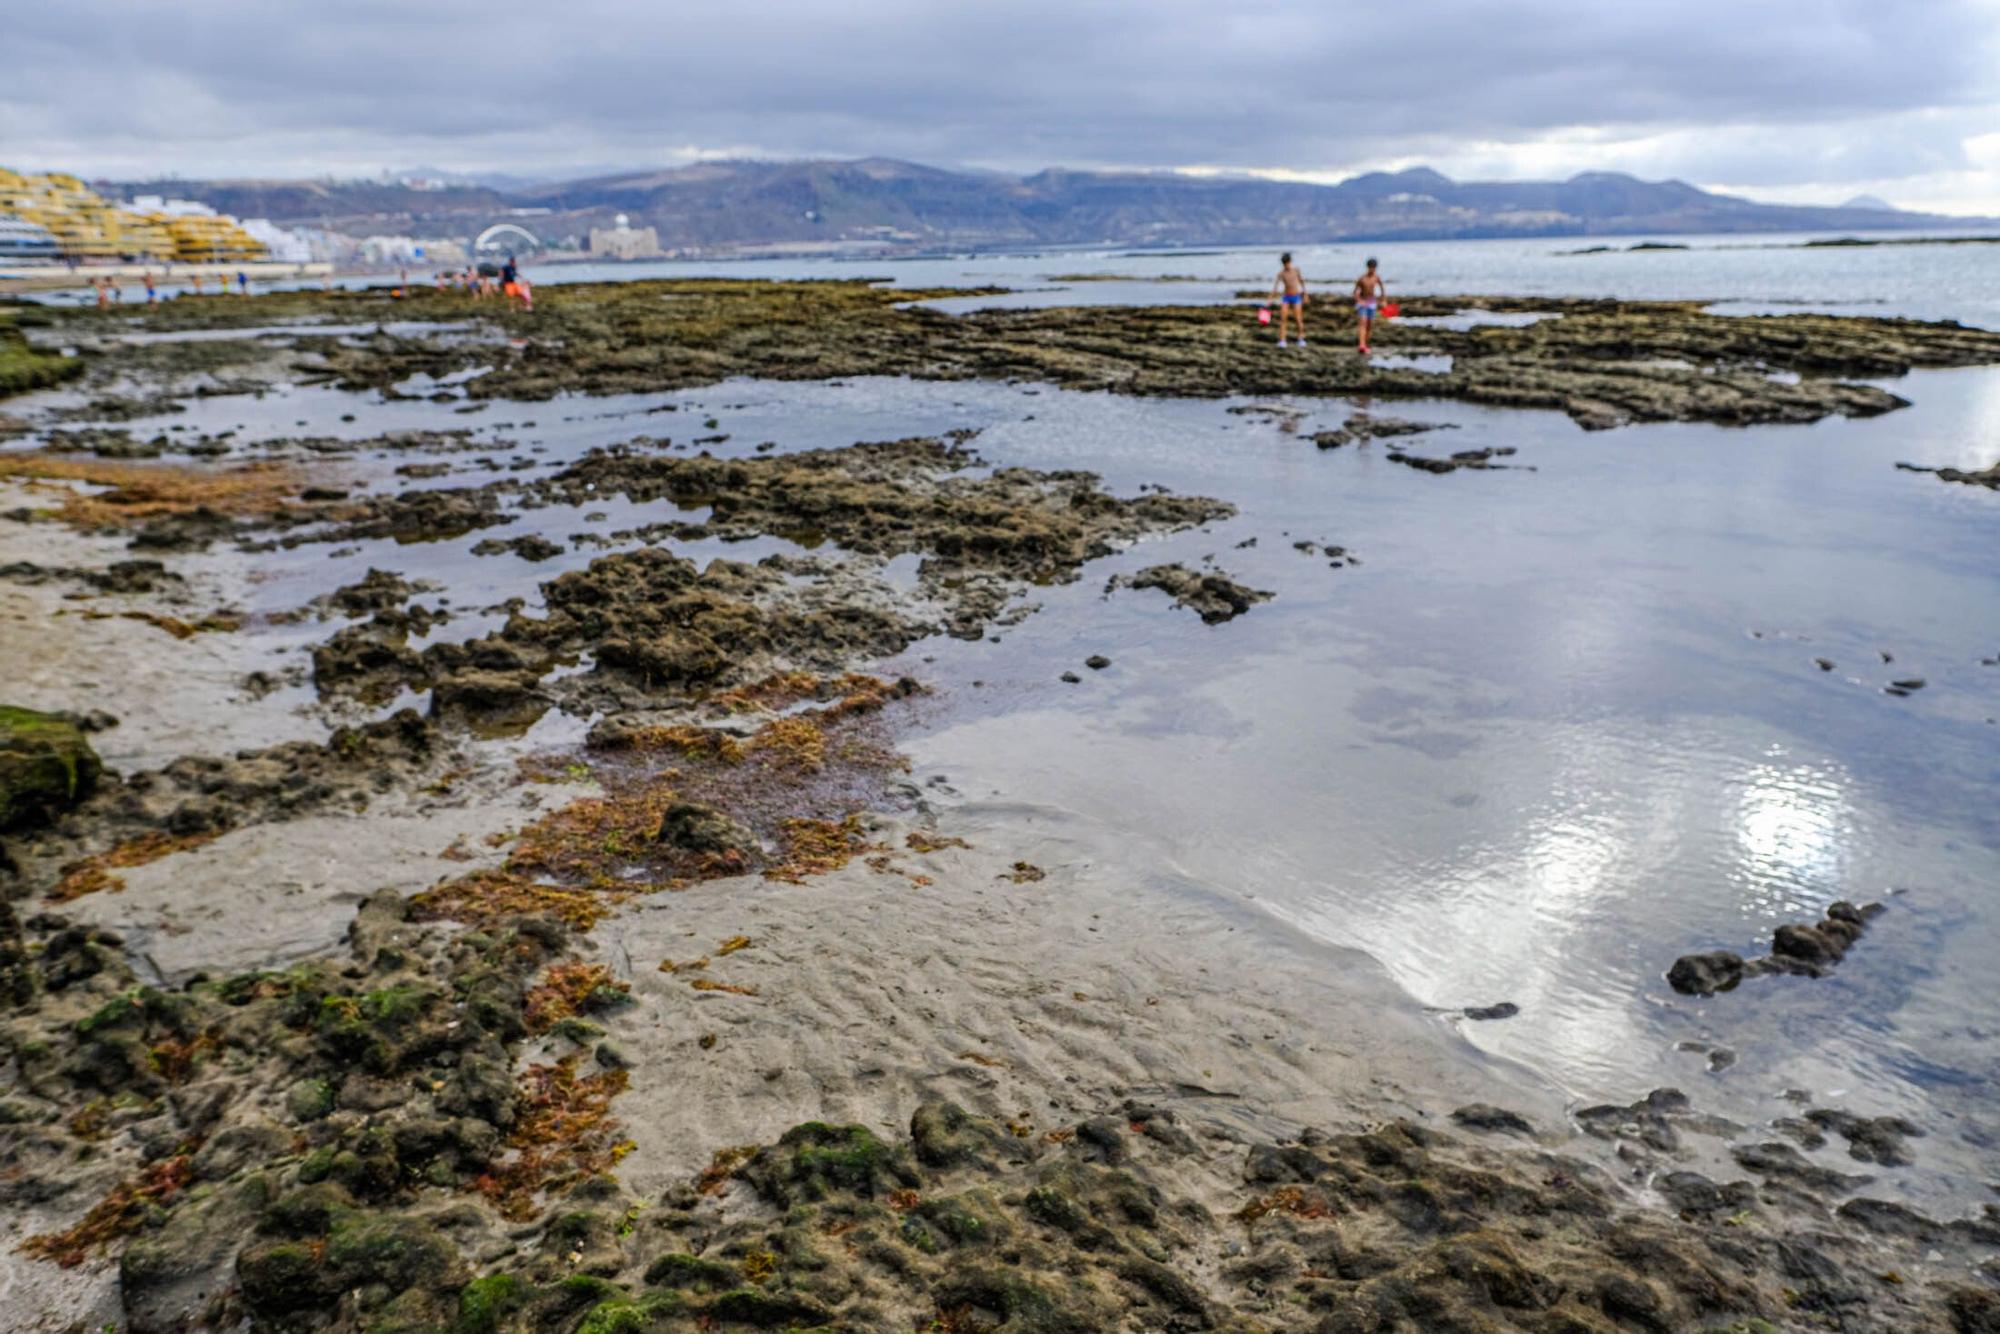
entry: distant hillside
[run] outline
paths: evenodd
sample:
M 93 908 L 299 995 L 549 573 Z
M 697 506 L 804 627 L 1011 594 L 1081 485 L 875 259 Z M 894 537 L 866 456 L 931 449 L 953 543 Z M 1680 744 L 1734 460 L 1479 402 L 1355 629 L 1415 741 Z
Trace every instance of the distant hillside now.
M 394 232 L 465 237 L 510 215 L 550 242 L 582 236 L 623 212 L 635 226 L 653 226 L 668 249 L 733 250 L 780 245 L 875 245 L 887 250 L 958 249 L 1028 245 L 1200 245 L 1347 240 L 1944 228 L 1991 222 L 1899 211 L 1865 199 L 1837 208 L 1770 205 L 1701 190 L 1679 181 L 1648 182 L 1617 173 L 1589 172 L 1561 182 L 1457 182 L 1426 168 L 1361 175 L 1331 186 L 1243 178 L 1051 170 L 1024 177 L 949 170 L 880 158 L 784 162 L 729 161 L 505 189 L 467 184 L 432 190 L 377 183 L 219 181 L 126 183 L 113 189 L 194 197 L 233 214 L 330 227 L 351 234 Z

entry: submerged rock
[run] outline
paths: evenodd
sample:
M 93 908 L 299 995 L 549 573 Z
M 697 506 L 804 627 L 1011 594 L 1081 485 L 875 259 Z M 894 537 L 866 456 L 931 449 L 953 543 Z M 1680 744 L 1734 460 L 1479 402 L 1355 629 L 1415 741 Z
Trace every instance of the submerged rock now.
M 45 446 L 52 451 L 67 453 L 88 453 L 102 458 L 117 459 L 150 459 L 158 457 L 166 451 L 162 437 L 147 441 L 137 440 L 129 430 L 121 428 L 88 428 L 77 430 L 56 429 L 46 433 Z
M 1895 466 L 1901 470 L 1913 472 L 1924 472 L 1936 475 L 1940 480 L 2000 490 L 2000 462 L 1983 470 L 1967 471 L 1948 466 L 1931 467 L 1899 462 Z
M 565 548 L 538 534 L 527 534 L 522 536 L 504 540 L 495 538 L 483 539 L 472 547 L 473 554 L 485 556 L 511 553 L 527 561 L 538 562 L 564 554 Z
M 1413 455 L 1399 450 L 1391 450 L 1386 456 L 1392 461 L 1434 474 L 1447 474 L 1461 469 L 1490 470 L 1512 466 L 1495 463 L 1491 460 L 1514 455 L 1518 451 L 1513 447 L 1501 446 L 1456 452 L 1447 458 L 1438 458 Z
M 1680 956 L 1666 974 L 1670 985 L 1681 994 L 1706 996 L 1735 988 L 1744 978 L 1776 973 L 1821 977 L 1834 967 L 1884 906 L 1879 903 L 1858 907 L 1844 900 L 1830 904 L 1823 919 L 1815 924 L 1783 924 L 1774 931 L 1771 955 L 1747 960 L 1726 950 Z
M 102 763 L 75 721 L 56 715 L 0 705 L 0 830 L 45 822 L 68 809 L 92 791 L 102 771 Z
M 1847 1141 L 1850 1158 L 1885 1166 L 1905 1166 L 1915 1161 L 1906 1142 L 1909 1138 L 1924 1138 L 1924 1131 L 1904 1118 L 1894 1116 L 1862 1117 L 1841 1110 L 1818 1108 L 1807 1112 L 1804 1119 L 1815 1127 L 1837 1134 Z
M 1315 433 L 1310 439 L 1322 450 L 1336 449 L 1352 443 L 1365 443 L 1372 439 L 1407 435 L 1445 429 L 1455 429 L 1454 424 L 1426 423 L 1386 417 L 1371 417 L 1364 414 L 1357 414 L 1347 419 L 1340 429 Z
M 1461 1012 L 1465 1018 L 1477 1021 L 1491 1021 L 1507 1019 L 1516 1016 L 1520 1011 L 1518 1004 L 1503 1001 L 1491 1005 L 1466 1007 Z
M 1109 586 L 1159 590 L 1168 593 L 1176 605 L 1194 610 L 1205 623 L 1213 625 L 1228 621 L 1275 596 L 1271 592 L 1251 589 L 1219 573 L 1202 573 L 1177 563 L 1150 566 L 1132 575 L 1115 577 Z
M 425 580 L 412 581 L 393 571 L 385 571 L 371 567 L 361 580 L 338 589 L 326 599 L 331 607 L 351 616 L 359 616 L 399 607 L 421 592 L 435 591 L 439 585 Z
M 1533 1125 L 1519 1114 L 1503 1108 L 1481 1103 L 1463 1106 L 1453 1111 L 1451 1115 L 1454 1122 L 1470 1130 L 1489 1132 L 1533 1133 Z
M 1674 962 L 1667 976 L 1672 988 L 1684 994 L 1706 996 L 1733 989 L 1744 977 L 1745 963 L 1741 956 L 1726 950 L 1682 956 Z

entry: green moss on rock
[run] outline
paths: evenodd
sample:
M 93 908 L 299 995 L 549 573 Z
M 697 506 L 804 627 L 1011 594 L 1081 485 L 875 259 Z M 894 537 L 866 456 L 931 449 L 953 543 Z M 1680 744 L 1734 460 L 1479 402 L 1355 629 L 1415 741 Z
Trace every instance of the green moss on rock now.
M 641 1334 L 655 1328 L 660 1320 L 683 1313 L 683 1303 L 677 1295 L 668 1292 L 646 1294 L 634 1301 L 621 1298 L 607 1301 L 591 1309 L 577 1327 L 577 1334 Z
M 1037 1221 L 1064 1231 L 1074 1231 L 1086 1224 L 1087 1216 L 1078 1202 L 1061 1189 L 1050 1186 L 1040 1186 L 1028 1192 L 1024 1206 L 1029 1215 Z
M 526 1304 L 532 1296 L 532 1290 L 517 1275 L 503 1273 L 473 1280 L 460 1291 L 458 1317 L 452 1328 L 454 1334 L 493 1334 L 501 1328 L 503 1320 Z
M 938 1234 L 957 1247 L 987 1245 L 1007 1230 L 991 1200 L 984 1192 L 970 1191 L 959 1195 L 925 1201 L 916 1211 Z
M 1023 1334 L 1088 1334 L 1103 1327 L 1093 1313 L 1071 1308 L 1041 1285 L 1003 1270 L 962 1270 L 946 1279 L 933 1293 L 940 1310 L 949 1311 L 967 1307 L 997 1312 L 1003 1317 L 1003 1328 Z
M 706 1307 L 705 1314 L 714 1320 L 747 1324 L 763 1328 L 778 1327 L 817 1326 L 830 1321 L 831 1313 L 816 1302 L 795 1294 L 774 1294 L 742 1287 L 717 1296 Z
M 435 1286 L 448 1284 L 461 1263 L 456 1250 L 435 1228 L 411 1218 L 354 1215 L 335 1220 L 323 1257 L 327 1268 L 344 1289 L 377 1282 L 392 1290 L 401 1290 L 420 1282 Z
M 246 1249 L 238 1256 L 237 1273 L 240 1290 L 252 1310 L 268 1316 L 305 1309 L 321 1302 L 328 1296 L 327 1275 L 314 1246 L 296 1242 L 280 1242 Z
M 83 374 L 87 365 L 82 358 L 41 351 L 32 346 L 14 325 L 11 317 L 0 315 L 0 398 L 54 385 Z
M 331 1146 L 322 1146 L 309 1154 L 301 1162 L 298 1175 L 299 1182 L 303 1184 L 313 1184 L 325 1181 L 331 1172 L 337 1150 Z
M 137 1029 L 144 1026 L 148 988 L 139 988 L 115 997 L 76 1023 L 76 1031 L 79 1037 L 94 1037 L 118 1030 Z
M 320 1078 L 310 1078 L 295 1084 L 288 1094 L 288 1106 L 293 1118 L 300 1122 L 310 1122 L 325 1117 L 334 1107 L 334 1096 L 332 1088 L 327 1080 Z
M 684 1253 L 667 1253 L 655 1259 L 644 1274 L 647 1285 L 680 1289 L 696 1288 L 718 1290 L 734 1288 L 741 1283 L 741 1276 L 733 1266 Z
M 775 1146 L 761 1151 L 743 1170 L 743 1175 L 767 1198 L 783 1206 L 820 1201 L 840 1193 L 871 1197 L 899 1187 L 914 1187 L 919 1181 L 904 1152 L 884 1143 L 868 1129 L 858 1125 L 836 1126 L 821 1122 L 807 1122 L 788 1131 Z
M 76 724 L 59 716 L 0 705 L 0 830 L 45 823 L 89 794 L 102 772 L 102 763 Z
M 925 1102 L 913 1114 L 910 1128 L 913 1148 L 919 1161 L 929 1167 L 943 1169 L 967 1165 L 991 1166 L 1007 1147 L 1008 1135 L 990 1120 L 973 1116 L 956 1104 L 945 1102 Z

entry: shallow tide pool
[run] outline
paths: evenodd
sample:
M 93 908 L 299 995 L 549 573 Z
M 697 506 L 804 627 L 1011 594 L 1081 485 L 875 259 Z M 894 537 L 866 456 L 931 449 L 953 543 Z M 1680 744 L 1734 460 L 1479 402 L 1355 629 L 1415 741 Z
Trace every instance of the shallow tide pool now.
M 1788 1089 L 1864 1114 L 1902 1113 L 1927 1129 L 1915 1168 L 1889 1173 L 1876 1189 L 1928 1202 L 1979 1200 L 1996 1159 L 1989 1145 L 2000 995 L 1985 973 L 2000 937 L 2000 665 L 2000 495 L 1893 469 L 1895 461 L 1982 467 L 2000 452 L 2000 371 L 1921 373 L 1890 385 L 1916 406 L 1878 419 L 1736 430 L 1665 424 L 1586 434 L 1563 416 L 1419 401 L 1358 405 L 1449 429 L 1323 452 L 1309 438 L 1359 410 L 1349 400 L 1165 401 L 987 383 L 734 381 L 675 394 L 494 405 L 480 412 L 315 389 L 195 403 L 189 413 L 133 427 L 241 428 L 235 439 L 467 427 L 474 448 L 424 456 L 464 470 L 422 485 L 481 485 L 516 458 L 534 472 L 630 436 L 729 437 L 705 447 L 732 456 L 973 428 L 988 464 L 1097 470 L 1121 494 L 1150 483 L 1233 501 L 1237 518 L 1117 553 L 1069 585 L 1031 590 L 1040 612 L 988 641 L 926 640 L 894 663 L 938 688 L 907 746 L 921 783 L 1062 813 L 1131 872 L 1134 894 L 1192 884 L 1379 959 L 1400 985 L 1488 1052 L 1532 1067 L 1581 1105 L 1679 1084 L 1705 1108 L 1752 1124 L 1795 1112 Z M 494 606 L 602 553 L 568 540 L 685 514 L 609 499 L 596 520 L 564 506 L 522 512 L 515 523 L 438 541 L 193 557 L 188 568 L 234 582 L 248 611 L 282 611 L 380 567 L 438 581 L 460 614 L 437 635 L 461 639 L 491 627 Z M 1830 979 L 1763 978 L 1704 1002 L 1674 995 L 1662 976 L 1679 953 L 1718 948 L 1761 953 L 1775 925 L 1811 919 L 1838 897 L 1891 905 Z M 1211 627 L 1154 591 L 1105 591 L 1106 578 L 1164 560 L 1206 561 L 1275 599 Z M 1391 461 L 1391 444 L 1423 456 L 1510 445 L 1509 468 L 1434 476 Z M 246 655 L 276 669 L 332 625 L 246 630 Z M 536 531 L 572 548 L 546 562 L 470 554 L 474 542 Z M 346 470 L 380 491 L 414 455 L 341 456 Z M 755 559 L 773 546 L 698 543 L 688 556 Z M 1454 1011 L 1506 1001 L 1517 1017 L 1473 1024 Z M 1926 685 L 1901 698 L 1882 687 L 1915 676 Z M 1333 567 L 1327 543 L 1360 559 Z

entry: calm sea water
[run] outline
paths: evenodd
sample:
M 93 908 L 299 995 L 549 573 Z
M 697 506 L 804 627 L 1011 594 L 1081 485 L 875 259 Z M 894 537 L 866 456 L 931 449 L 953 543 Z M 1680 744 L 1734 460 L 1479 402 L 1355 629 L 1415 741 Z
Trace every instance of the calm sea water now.
M 320 389 L 196 403 L 178 422 L 269 435 L 479 424 L 554 463 L 661 425 L 646 409 L 674 401 L 718 418 L 728 454 L 771 440 L 786 450 L 974 426 L 991 464 L 1094 469 L 1124 493 L 1148 482 L 1232 500 L 1238 518 L 1117 554 L 1075 584 L 1033 591 L 1041 612 L 988 642 L 927 641 L 896 664 L 938 684 L 938 702 L 909 746 L 923 781 L 941 774 L 962 801 L 1025 804 L 1131 872 L 1134 895 L 1189 885 L 1245 902 L 1323 940 L 1361 948 L 1480 1047 L 1531 1065 L 1581 1104 L 1678 1083 L 1709 1108 L 1751 1123 L 1794 1112 L 1788 1089 L 1862 1113 L 1902 1113 L 1929 1129 L 1913 1169 L 1888 1169 L 1875 1189 L 1933 1204 L 1978 1200 L 1994 1173 L 2000 996 L 1987 971 L 2000 946 L 2000 699 L 2000 497 L 1893 469 L 1896 460 L 1981 467 L 2000 459 L 2000 370 L 1923 372 L 1889 384 L 1915 406 L 1879 419 L 1743 429 L 1658 424 L 1587 435 L 1559 415 L 1404 401 L 1375 409 L 1456 428 L 1408 442 L 1417 453 L 1513 445 L 1520 470 L 1431 476 L 1389 462 L 1381 445 L 1321 452 L 1305 437 L 1355 409 L 1348 400 L 1292 400 L 1307 415 L 1296 433 L 1214 401 L 1145 400 L 998 384 L 732 382 L 688 393 L 496 407 L 479 417 Z M 1572 242 L 1485 242 L 1375 247 L 1392 282 L 1411 290 L 1714 298 L 1728 310 L 1821 308 L 2000 324 L 2000 250 L 1978 246 L 1805 250 L 1707 238 L 1688 251 L 1560 256 Z M 867 271 L 909 286 L 988 283 L 1053 288 L 1059 274 L 1196 275 L 1198 284 L 1078 283 L 1034 300 L 1224 299 L 1271 267 L 1261 251 L 1193 255 L 1064 254 L 860 265 L 767 262 L 714 269 L 788 277 Z M 1891 905 L 1832 978 L 1764 978 L 1706 1002 L 1674 995 L 1662 976 L 1677 954 L 1711 947 L 1758 953 L 1777 924 L 1813 918 L 1836 897 Z M 376 565 L 449 581 L 460 607 L 522 593 L 593 552 L 541 564 L 469 555 L 476 534 L 446 543 L 281 557 L 256 595 L 279 610 Z M 1276 598 L 1213 628 L 1152 592 L 1104 593 L 1104 579 L 1159 560 L 1205 561 Z M 1302 249 L 1308 277 L 1352 270 L 1360 250 Z M 575 513 L 540 510 L 506 532 L 582 529 Z M 1519 1017 L 1474 1025 L 1446 1012 L 1504 1000 Z M 1362 563 L 1336 570 L 1294 542 L 1346 545 Z M 1736 1063 L 1715 1072 L 1695 1043 L 1730 1048 Z M 1927 686 L 1901 699 L 1881 687 L 1914 675 Z M 695 271 L 684 265 L 618 267 L 619 274 Z
M 2000 327 L 2000 244 L 1805 247 L 1825 233 L 1748 237 L 1664 236 L 1648 239 L 1689 249 L 1631 251 L 1640 238 L 1544 238 L 1517 240 L 1361 243 L 1291 248 L 1311 284 L 1330 294 L 1343 294 L 1368 257 L 1378 258 L 1393 292 L 1494 295 L 1614 296 L 1630 299 L 1704 299 L 1733 314 L 1806 309 L 1862 314 L 1895 314 Z M 543 283 L 651 276 L 834 277 L 868 273 L 911 287 L 996 286 L 1026 290 L 1010 296 L 967 299 L 949 310 L 1036 304 L 1117 304 L 1228 300 L 1240 288 L 1270 285 L 1282 246 L 1200 251 L 1047 251 L 900 261 L 808 259 L 544 266 L 531 271 Z M 1599 244 L 1622 248 L 1615 253 L 1574 253 Z M 1907 234 L 1864 233 L 1879 239 L 1908 241 Z M 1091 275 L 1101 281 L 1065 282 L 1076 275 Z M 1103 281 L 1121 276 L 1143 281 Z
M 1192 250 L 1061 249 L 914 259 L 805 258 L 526 265 L 535 284 L 700 276 L 790 279 L 873 277 L 907 287 L 999 286 L 1018 290 L 1007 296 L 969 299 L 947 310 L 1030 305 L 1169 303 L 1230 300 L 1237 289 L 1270 285 L 1280 251 L 1290 248 L 1313 286 L 1332 295 L 1343 294 L 1368 257 L 1378 257 L 1392 292 L 1503 295 L 1611 296 L 1632 299 L 1704 299 L 1733 314 L 1806 309 L 1862 314 L 1896 314 L 2000 328 L 2000 244 L 1919 245 L 1813 248 L 1802 243 L 1852 236 L 1907 243 L 1909 233 L 1801 233 L 1751 236 L 1679 236 L 1369 243 Z M 88 292 L 57 292 L 38 296 L 57 303 L 93 300 Z M 1641 240 L 1688 247 L 1684 250 L 1631 251 Z M 371 285 L 389 281 L 380 275 L 342 279 L 342 285 Z M 1617 248 L 1613 253 L 1576 254 L 1598 244 Z M 1080 274 L 1099 281 L 1068 282 Z M 429 271 L 412 266 L 414 280 Z

